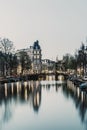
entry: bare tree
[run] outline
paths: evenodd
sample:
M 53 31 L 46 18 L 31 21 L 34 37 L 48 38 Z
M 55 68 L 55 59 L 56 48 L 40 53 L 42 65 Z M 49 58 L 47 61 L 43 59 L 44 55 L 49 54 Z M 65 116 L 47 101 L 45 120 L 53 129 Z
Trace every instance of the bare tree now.
M 4 39 L 0 39 L 0 49 L 4 55 L 4 76 L 8 75 L 7 74 L 8 69 L 7 69 L 9 65 L 9 64 L 8 60 L 7 55 L 13 52 L 14 51 L 13 42 L 11 41 L 7 38 L 2 38 Z
M 7 54 L 13 52 L 14 48 L 13 46 L 13 42 L 11 41 L 7 38 L 2 38 L 4 39 L 0 39 L 0 48 L 3 53 Z

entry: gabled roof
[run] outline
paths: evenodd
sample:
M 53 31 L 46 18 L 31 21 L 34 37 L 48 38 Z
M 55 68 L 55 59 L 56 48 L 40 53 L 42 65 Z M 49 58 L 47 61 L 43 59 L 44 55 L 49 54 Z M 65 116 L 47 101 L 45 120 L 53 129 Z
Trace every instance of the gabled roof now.
M 35 43 L 34 41 L 33 49 L 41 49 L 39 43 L 38 39 Z

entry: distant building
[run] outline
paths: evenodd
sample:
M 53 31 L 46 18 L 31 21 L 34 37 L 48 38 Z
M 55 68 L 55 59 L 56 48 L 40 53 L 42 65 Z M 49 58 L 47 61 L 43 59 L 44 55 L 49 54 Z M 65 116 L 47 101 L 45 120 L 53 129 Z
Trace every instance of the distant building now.
M 39 44 L 39 43 L 38 39 L 35 43 L 34 41 L 33 50 L 33 71 L 37 73 L 41 72 L 42 64 L 41 57 L 42 59 L 41 48 Z
M 56 70 L 59 71 L 65 71 L 65 66 L 64 68 L 65 61 L 63 60 L 56 60 Z
M 43 59 L 42 62 L 42 72 L 48 72 L 49 71 L 50 72 L 55 71 L 55 61 L 48 59 Z
M 42 64 L 42 59 L 41 61 L 42 56 L 41 52 L 41 48 L 39 44 L 39 41 L 38 40 L 34 42 L 33 46 L 30 46 L 29 48 L 17 50 L 16 54 L 18 59 L 20 62 L 20 52 L 22 51 L 27 52 L 27 53 L 29 56 L 31 60 L 32 64 L 32 72 L 35 73 L 40 73 L 41 72 Z M 18 73 L 21 73 L 21 65 L 19 61 L 18 71 Z

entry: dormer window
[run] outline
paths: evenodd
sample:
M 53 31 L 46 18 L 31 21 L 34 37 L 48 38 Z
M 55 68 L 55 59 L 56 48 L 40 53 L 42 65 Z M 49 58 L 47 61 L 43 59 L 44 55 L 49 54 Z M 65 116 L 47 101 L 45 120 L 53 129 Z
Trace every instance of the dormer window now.
M 36 54 L 36 51 L 34 51 L 34 54 Z

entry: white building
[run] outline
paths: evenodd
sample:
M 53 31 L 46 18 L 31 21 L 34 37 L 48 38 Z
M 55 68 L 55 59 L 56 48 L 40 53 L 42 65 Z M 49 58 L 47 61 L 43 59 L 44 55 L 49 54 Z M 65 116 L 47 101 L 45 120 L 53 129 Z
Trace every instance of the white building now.
M 27 52 L 27 53 L 29 56 L 31 60 L 32 64 L 32 72 L 35 73 L 40 73 L 41 72 L 42 64 L 41 60 L 42 61 L 41 59 L 42 57 L 41 51 L 41 48 L 39 44 L 39 41 L 38 40 L 34 42 L 33 46 L 27 47 L 29 48 L 17 50 L 16 54 L 18 58 L 19 61 L 20 61 L 20 52 L 22 51 Z M 19 67 L 18 68 L 20 68 L 20 69 L 18 69 L 19 73 L 21 72 L 21 67 L 21 66 L 20 62 L 19 63 Z

